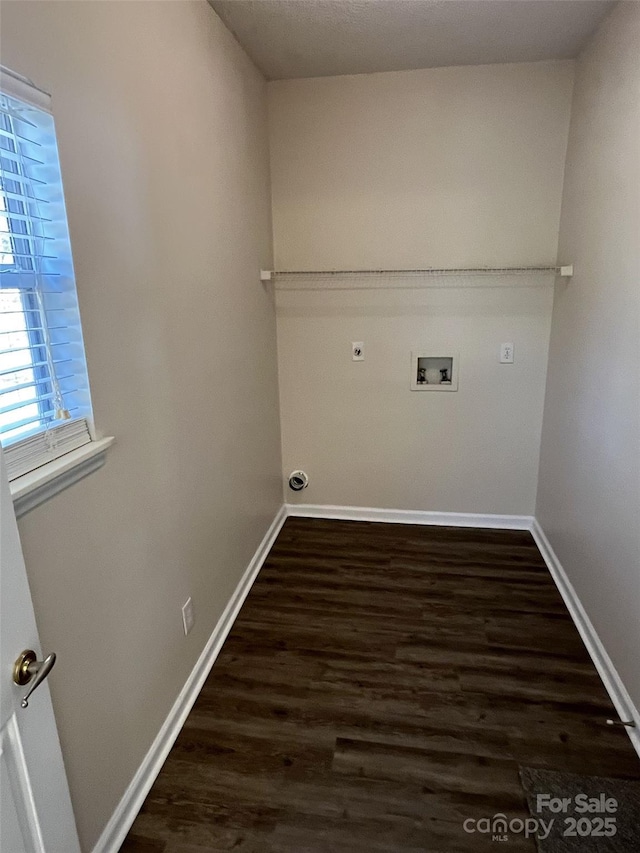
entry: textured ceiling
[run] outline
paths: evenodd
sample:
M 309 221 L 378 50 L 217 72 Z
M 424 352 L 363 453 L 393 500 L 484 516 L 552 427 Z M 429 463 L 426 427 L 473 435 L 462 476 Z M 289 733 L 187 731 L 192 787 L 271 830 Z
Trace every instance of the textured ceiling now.
M 614 3 L 596 0 L 406 0 L 208 0 L 267 79 L 325 76 L 458 65 L 517 62 L 575 57 L 587 38 Z

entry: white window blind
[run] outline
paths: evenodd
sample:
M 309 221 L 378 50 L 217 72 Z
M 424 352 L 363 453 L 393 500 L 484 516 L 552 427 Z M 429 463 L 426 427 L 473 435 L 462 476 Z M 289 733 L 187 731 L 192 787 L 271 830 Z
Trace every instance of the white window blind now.
M 4 68 L 0 74 L 0 435 L 10 480 L 20 476 L 91 441 L 91 405 L 53 117 L 50 112 L 48 96 Z

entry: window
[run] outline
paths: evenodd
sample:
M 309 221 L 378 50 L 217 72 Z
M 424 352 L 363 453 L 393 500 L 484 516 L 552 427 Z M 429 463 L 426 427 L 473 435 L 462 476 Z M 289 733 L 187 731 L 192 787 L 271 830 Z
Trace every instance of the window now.
M 4 68 L 0 75 L 0 438 L 10 479 L 16 478 L 92 441 L 91 404 L 53 117 L 48 96 Z

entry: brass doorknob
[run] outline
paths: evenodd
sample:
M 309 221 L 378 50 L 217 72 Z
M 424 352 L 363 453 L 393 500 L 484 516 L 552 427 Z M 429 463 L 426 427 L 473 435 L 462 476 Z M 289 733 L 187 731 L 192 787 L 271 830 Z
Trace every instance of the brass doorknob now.
M 23 651 L 15 661 L 13 673 L 13 679 L 16 684 L 22 686 L 28 684 L 34 679 L 32 684 L 22 700 L 21 707 L 27 708 L 29 698 L 34 691 L 46 678 L 56 662 L 56 653 L 49 654 L 43 661 L 38 661 L 35 652 L 29 649 Z

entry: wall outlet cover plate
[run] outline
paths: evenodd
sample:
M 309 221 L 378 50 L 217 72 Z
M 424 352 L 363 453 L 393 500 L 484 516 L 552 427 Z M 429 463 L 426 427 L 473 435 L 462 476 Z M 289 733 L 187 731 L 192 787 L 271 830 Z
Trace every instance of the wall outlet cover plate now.
M 352 361 L 364 361 L 364 342 L 352 342 Z
M 502 343 L 500 349 L 500 363 L 506 364 L 510 364 L 514 362 L 514 343 Z

